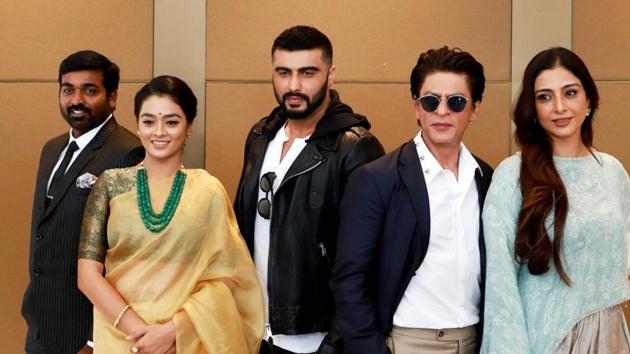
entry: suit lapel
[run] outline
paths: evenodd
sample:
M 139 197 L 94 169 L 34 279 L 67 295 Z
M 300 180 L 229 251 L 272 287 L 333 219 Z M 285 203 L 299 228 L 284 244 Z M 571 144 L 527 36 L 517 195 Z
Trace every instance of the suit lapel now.
M 43 218 L 45 211 L 45 203 L 47 196 L 47 185 L 52 173 L 52 171 L 58 160 L 62 151 L 68 143 L 68 135 L 65 134 L 56 138 L 50 143 L 49 147 L 42 152 L 42 155 L 36 183 L 36 188 L 34 202 L 34 211 L 35 209 L 34 221 L 38 222 Z
M 91 161 L 94 156 L 94 151 L 100 148 L 111 134 L 116 128 L 117 124 L 113 116 L 101 129 L 99 132 L 80 153 L 71 165 L 66 173 L 59 182 L 58 189 L 55 193 L 56 197 L 52 200 L 45 212 L 44 218 L 50 214 L 64 197 L 67 192 L 85 166 Z
M 398 162 L 399 170 L 402 180 L 410 195 L 410 199 L 416 213 L 417 220 L 430 220 L 430 212 L 428 200 L 428 194 L 421 164 L 413 140 L 403 145 L 400 153 Z M 426 227 L 428 232 L 429 225 L 421 225 L 421 227 Z
M 406 264 L 405 269 L 409 271 L 405 275 L 404 282 L 398 290 L 396 303 L 399 303 L 411 279 L 424 259 L 428 248 L 430 231 L 430 209 L 427 189 L 421 164 L 417 152 L 414 141 L 412 140 L 403 145 L 400 152 L 398 160 L 398 171 L 407 192 L 410 201 L 415 213 L 415 220 L 404 221 L 415 225 L 414 233 L 409 244 L 409 255 L 405 262 Z

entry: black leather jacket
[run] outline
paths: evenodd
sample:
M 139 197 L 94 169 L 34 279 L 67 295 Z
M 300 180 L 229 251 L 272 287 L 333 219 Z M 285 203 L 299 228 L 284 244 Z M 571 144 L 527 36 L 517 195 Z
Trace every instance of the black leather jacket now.
M 324 353 L 341 352 L 339 335 L 331 326 L 334 309 L 334 302 L 328 284 L 333 272 L 332 263 L 335 257 L 338 222 L 338 208 L 348 176 L 355 168 L 384 154 L 383 148 L 376 138 L 368 131 L 370 125 L 365 117 L 354 113 L 350 107 L 340 102 L 337 92 L 331 90 L 331 104 L 304 148 L 289 169 L 280 185 L 273 193 L 267 290 L 269 295 L 269 322 L 273 333 L 291 335 L 318 332 L 330 332 L 317 352 Z M 268 144 L 286 121 L 278 106 L 272 113 L 255 124 L 248 135 L 245 148 L 244 161 L 234 208 L 240 228 L 252 256 L 254 247 L 254 227 L 257 208 L 260 171 Z

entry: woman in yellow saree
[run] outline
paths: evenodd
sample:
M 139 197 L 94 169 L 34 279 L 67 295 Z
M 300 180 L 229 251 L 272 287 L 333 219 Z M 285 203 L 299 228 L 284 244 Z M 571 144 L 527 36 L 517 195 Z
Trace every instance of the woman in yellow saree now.
M 262 333 L 264 312 L 261 292 L 254 267 L 246 247 L 240 235 L 228 197 L 221 183 L 204 170 L 182 168 L 182 152 L 196 113 L 197 100 L 185 82 L 172 76 L 161 76 L 152 80 L 136 94 L 134 110 L 138 125 L 138 134 L 146 151 L 145 159 L 139 166 L 106 171 L 94 185 L 85 210 L 80 244 L 78 277 L 79 287 L 95 306 L 93 336 L 95 353 L 233 353 L 237 354 L 258 353 Z

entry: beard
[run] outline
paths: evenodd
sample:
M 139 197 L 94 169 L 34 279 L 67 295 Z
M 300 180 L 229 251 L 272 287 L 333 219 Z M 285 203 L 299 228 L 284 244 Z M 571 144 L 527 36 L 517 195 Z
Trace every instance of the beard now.
M 276 98 L 282 109 L 282 111 L 288 119 L 295 119 L 297 120 L 306 118 L 322 105 L 326 97 L 328 89 L 328 80 L 326 80 L 321 88 L 313 95 L 312 99 L 303 93 L 297 92 L 287 92 L 280 98 L 276 92 Z M 286 102 L 289 97 L 299 97 L 303 99 L 307 107 L 302 110 L 288 108 Z

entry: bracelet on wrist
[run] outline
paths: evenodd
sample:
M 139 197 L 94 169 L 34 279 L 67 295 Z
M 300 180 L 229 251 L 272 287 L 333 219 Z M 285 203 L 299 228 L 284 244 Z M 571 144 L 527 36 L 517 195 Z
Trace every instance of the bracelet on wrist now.
M 130 307 L 131 306 L 127 304 L 120 312 L 117 317 L 113 323 L 113 327 L 116 328 L 119 324 L 122 317 L 125 313 Z

